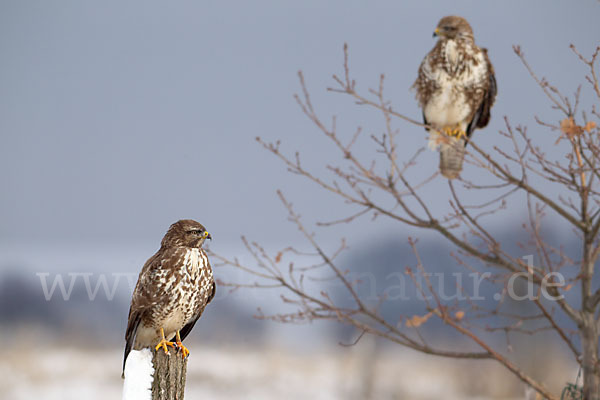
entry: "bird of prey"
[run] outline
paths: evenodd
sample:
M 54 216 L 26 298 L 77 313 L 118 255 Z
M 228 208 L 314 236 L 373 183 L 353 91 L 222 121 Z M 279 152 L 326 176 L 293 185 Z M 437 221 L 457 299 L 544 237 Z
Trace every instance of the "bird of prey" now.
M 417 78 L 413 86 L 417 92 L 417 99 L 423 111 L 423 119 L 430 133 L 429 148 L 440 150 L 440 171 L 447 179 L 454 179 L 461 173 L 464 156 L 464 148 L 475 129 L 485 127 L 490 119 L 490 111 L 497 93 L 497 89 L 493 66 L 488 58 L 487 49 L 478 47 L 475 43 L 471 26 L 464 18 L 456 16 L 446 16 L 439 21 L 433 35 L 439 39 L 433 48 L 425 57 L 420 65 Z
M 192 220 L 181 220 L 172 224 L 162 240 L 160 249 L 147 260 L 140 273 L 132 298 L 125 337 L 126 343 L 123 364 L 123 377 L 127 358 L 132 348 L 136 350 L 152 346 L 157 351 L 162 348 L 167 354 L 169 346 L 180 349 L 183 357 L 187 357 L 189 351 L 182 343 L 200 317 L 206 306 L 214 297 L 216 288 L 211 267 L 207 256 L 202 247 L 206 239 L 212 239 L 202 224 Z

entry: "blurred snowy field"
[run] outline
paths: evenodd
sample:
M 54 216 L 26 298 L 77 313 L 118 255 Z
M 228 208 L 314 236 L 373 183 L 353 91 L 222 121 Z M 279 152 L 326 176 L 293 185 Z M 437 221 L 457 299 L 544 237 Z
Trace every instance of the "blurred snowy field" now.
M 186 391 L 186 399 L 408 399 L 420 400 L 431 399 L 524 399 L 525 388 L 492 362 L 471 363 L 430 357 L 407 351 L 378 350 L 374 343 L 366 340 L 353 347 L 341 347 L 319 352 L 300 352 L 271 348 L 211 348 L 197 344 L 191 346 Z M 121 399 L 123 382 L 120 377 L 122 354 L 120 350 L 87 350 L 68 347 L 51 347 L 33 350 L 26 347 L 11 347 L 0 355 L 0 398 L 15 400 L 44 399 L 51 400 L 86 399 Z

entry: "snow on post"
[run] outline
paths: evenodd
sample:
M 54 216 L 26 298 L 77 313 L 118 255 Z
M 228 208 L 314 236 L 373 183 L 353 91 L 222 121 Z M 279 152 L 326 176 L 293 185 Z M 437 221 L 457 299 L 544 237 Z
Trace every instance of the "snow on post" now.
M 127 359 L 125 370 L 125 377 L 122 400 L 170 400 L 174 399 L 181 400 L 184 398 L 184 393 L 186 378 L 187 360 L 182 358 L 179 352 L 171 350 L 169 354 L 159 351 L 154 352 L 149 349 L 143 349 L 139 351 L 132 350 Z

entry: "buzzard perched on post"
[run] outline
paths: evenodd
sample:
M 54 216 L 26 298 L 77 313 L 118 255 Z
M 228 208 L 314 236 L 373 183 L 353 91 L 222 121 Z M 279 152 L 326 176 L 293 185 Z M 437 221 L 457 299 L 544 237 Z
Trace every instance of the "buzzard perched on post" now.
M 490 119 L 490 111 L 495 99 L 497 90 L 493 67 L 488 57 L 486 49 L 478 47 L 474 41 L 472 29 L 464 18 L 456 16 L 447 16 L 440 20 L 433 34 L 440 38 L 433 49 L 426 55 L 419 68 L 418 75 L 414 85 L 417 91 L 417 98 L 423 111 L 424 122 L 431 127 L 429 145 L 433 149 L 440 148 L 440 172 L 448 179 L 457 178 L 462 168 L 464 149 L 474 129 L 486 127 Z
M 215 296 L 215 284 L 211 267 L 206 254 L 202 247 L 205 240 L 212 238 L 203 225 L 193 220 L 180 220 L 170 226 L 161 243 L 160 249 L 146 262 L 141 271 L 132 298 L 125 337 L 126 341 L 123 365 L 123 375 L 127 358 L 132 348 L 137 350 L 146 347 L 154 347 L 156 351 L 161 348 L 168 354 L 167 346 L 179 348 L 184 358 L 190 353 L 182 342 L 189 333 L 207 305 Z

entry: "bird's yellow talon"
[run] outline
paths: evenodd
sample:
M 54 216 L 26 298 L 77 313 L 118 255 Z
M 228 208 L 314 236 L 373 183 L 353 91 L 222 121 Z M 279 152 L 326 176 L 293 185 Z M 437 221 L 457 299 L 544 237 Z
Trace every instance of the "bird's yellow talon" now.
M 449 137 L 455 137 L 458 139 L 463 138 L 461 137 L 466 137 L 466 133 L 459 127 L 454 128 L 450 127 L 445 127 L 442 133 Z
M 460 139 L 462 137 L 466 137 L 466 133 L 462 130 L 460 128 L 456 128 L 453 132 L 452 135 L 457 137 L 457 139 Z
M 167 346 L 171 347 L 175 347 L 175 343 L 173 342 L 167 341 L 164 334 L 164 330 L 165 329 L 161 328 L 161 334 L 162 338 L 159 343 L 155 346 L 155 351 L 159 351 L 157 350 L 162 347 L 166 355 L 167 353 L 168 355 L 168 350 Z
M 190 352 L 183 344 L 181 340 L 179 331 L 177 331 L 176 334 L 176 345 L 180 350 L 181 348 L 182 356 L 184 359 L 188 357 L 190 353 Z
M 166 355 L 167 353 L 168 355 L 168 350 L 167 346 L 171 347 L 175 347 L 175 343 L 164 340 L 166 339 L 161 339 L 161 341 L 160 341 L 155 348 L 156 351 L 158 351 L 158 349 L 162 347 Z
M 188 357 L 190 353 L 188 349 L 180 342 L 176 342 L 176 346 L 181 350 L 183 359 Z

